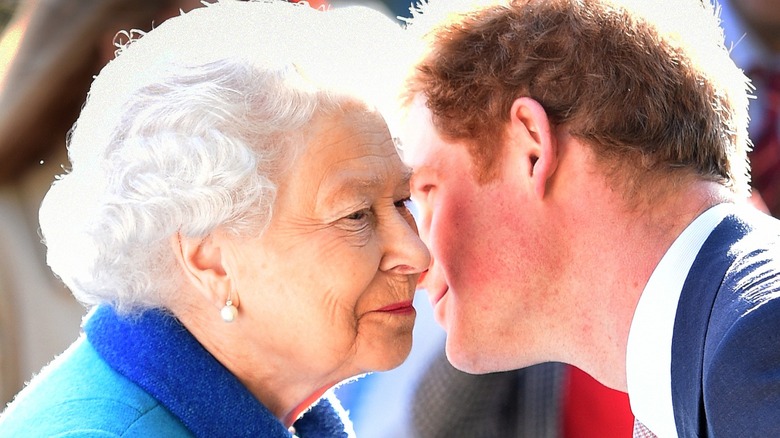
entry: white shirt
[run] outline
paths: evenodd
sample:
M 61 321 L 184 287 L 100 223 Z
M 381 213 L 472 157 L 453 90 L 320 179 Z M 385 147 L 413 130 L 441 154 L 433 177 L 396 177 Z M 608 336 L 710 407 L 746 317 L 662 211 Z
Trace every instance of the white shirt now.
M 713 230 L 734 208 L 734 204 L 720 204 L 707 210 L 698 217 L 679 235 L 657 265 L 643 291 L 633 317 L 628 338 L 626 359 L 627 385 L 631 408 L 637 419 L 660 438 L 677 437 L 672 404 L 671 385 L 671 352 L 674 323 L 681 291 L 689 271 L 701 247 Z

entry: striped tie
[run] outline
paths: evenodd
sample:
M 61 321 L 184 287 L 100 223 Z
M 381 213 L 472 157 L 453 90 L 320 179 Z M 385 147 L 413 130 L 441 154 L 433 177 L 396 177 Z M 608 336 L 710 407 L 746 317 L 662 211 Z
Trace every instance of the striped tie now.
M 634 422 L 633 434 L 633 438 L 656 438 L 656 435 L 640 422 L 636 418 Z

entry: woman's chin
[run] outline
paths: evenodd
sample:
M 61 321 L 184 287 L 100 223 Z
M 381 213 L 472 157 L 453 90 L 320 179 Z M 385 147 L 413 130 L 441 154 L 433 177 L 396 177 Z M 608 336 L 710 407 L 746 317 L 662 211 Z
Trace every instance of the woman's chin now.
M 403 339 L 399 339 L 380 349 L 378 348 L 372 358 L 368 361 L 368 365 L 367 369 L 372 372 L 379 372 L 388 371 L 398 367 L 407 359 L 411 350 L 412 342 L 411 331 L 408 336 L 404 336 Z

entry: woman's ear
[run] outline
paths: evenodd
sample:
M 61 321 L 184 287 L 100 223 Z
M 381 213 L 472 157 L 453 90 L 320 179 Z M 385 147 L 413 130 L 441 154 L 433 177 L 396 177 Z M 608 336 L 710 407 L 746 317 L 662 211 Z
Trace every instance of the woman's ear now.
M 225 266 L 224 251 L 221 239 L 217 239 L 212 235 L 201 238 L 189 238 L 177 233 L 171 237 L 171 245 L 178 262 L 182 268 L 185 278 L 211 303 L 221 309 L 229 298 L 237 307 L 239 298 L 232 292 L 233 288 L 232 281 Z
M 522 155 L 528 164 L 529 174 L 534 191 L 540 198 L 544 197 L 547 183 L 555 171 L 558 160 L 556 139 L 545 110 L 540 103 L 530 97 L 522 97 L 514 100 L 510 114 L 510 128 L 511 136 L 519 141 L 522 147 Z

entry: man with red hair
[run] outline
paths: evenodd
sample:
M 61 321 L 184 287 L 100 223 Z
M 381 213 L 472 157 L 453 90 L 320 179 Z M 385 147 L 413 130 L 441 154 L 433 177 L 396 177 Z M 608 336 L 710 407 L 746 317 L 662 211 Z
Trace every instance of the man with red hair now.
M 713 4 L 696 0 L 615 1 L 521 0 L 485 1 L 431 0 L 415 11 L 409 27 L 426 45 L 408 81 L 405 98 L 407 128 L 403 140 L 405 159 L 413 168 L 412 193 L 420 208 L 420 231 L 434 258 L 422 284 L 428 291 L 438 322 L 447 330 L 446 355 L 456 368 L 475 374 L 522 368 L 551 360 L 575 365 L 607 386 L 628 392 L 639 433 L 649 430 L 660 436 L 771 436 L 780 430 L 780 235 L 780 222 L 748 205 L 747 79 L 729 57 Z

